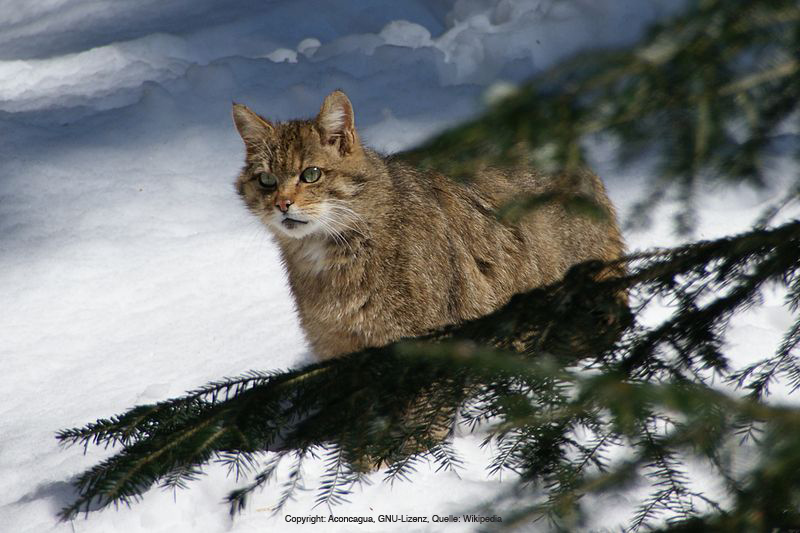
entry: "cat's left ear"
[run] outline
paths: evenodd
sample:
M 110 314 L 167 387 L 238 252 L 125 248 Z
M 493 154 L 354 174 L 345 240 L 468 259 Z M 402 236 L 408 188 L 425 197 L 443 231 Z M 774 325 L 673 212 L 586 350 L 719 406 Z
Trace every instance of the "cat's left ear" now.
M 360 146 L 354 122 L 354 114 L 352 105 L 345 93 L 340 90 L 336 90 L 326 97 L 315 122 L 322 144 L 326 146 L 337 147 L 340 154 L 344 156 L 351 153 Z

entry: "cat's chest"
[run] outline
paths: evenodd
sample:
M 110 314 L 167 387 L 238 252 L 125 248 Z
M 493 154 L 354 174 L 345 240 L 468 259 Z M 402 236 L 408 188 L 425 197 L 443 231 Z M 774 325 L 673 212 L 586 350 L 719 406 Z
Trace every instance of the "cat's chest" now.
M 286 257 L 290 284 L 299 310 L 306 319 L 313 321 L 335 322 L 352 320 L 361 315 L 370 312 L 369 302 L 376 289 L 367 258 L 350 250 L 337 249 L 317 243 L 310 242 Z
M 328 301 L 332 298 L 347 298 L 350 293 L 359 292 L 362 285 L 366 254 L 357 254 L 358 247 L 344 247 L 332 245 L 324 241 L 309 240 L 290 250 L 285 250 L 284 257 L 293 290 L 300 304 L 319 300 Z
M 331 260 L 334 256 L 329 249 L 329 245 L 323 241 L 319 240 L 310 240 L 304 242 L 295 250 L 291 259 L 290 269 L 294 269 L 312 276 L 318 276 L 331 266 Z

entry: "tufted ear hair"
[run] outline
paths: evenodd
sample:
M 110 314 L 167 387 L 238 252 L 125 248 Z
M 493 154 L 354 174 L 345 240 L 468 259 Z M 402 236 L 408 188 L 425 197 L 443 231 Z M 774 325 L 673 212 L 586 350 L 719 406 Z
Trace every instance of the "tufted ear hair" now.
M 340 90 L 336 90 L 327 96 L 315 121 L 316 127 L 320 135 L 321 142 L 325 146 L 335 147 L 342 156 L 352 153 L 356 149 L 360 147 L 358 136 L 355 128 L 353 107 L 345 93 Z
M 235 125 L 248 150 L 257 145 L 262 143 L 265 139 L 273 137 L 275 132 L 274 127 L 267 121 L 252 111 L 245 105 L 233 103 L 232 114 Z

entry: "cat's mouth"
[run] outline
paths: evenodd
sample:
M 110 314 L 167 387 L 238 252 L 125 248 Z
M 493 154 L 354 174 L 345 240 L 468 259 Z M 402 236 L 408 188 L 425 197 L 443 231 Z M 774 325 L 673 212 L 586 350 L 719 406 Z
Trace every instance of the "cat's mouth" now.
M 301 220 L 295 219 L 288 217 L 286 217 L 281 220 L 281 224 L 285 227 L 289 229 L 294 229 L 297 225 L 306 224 L 310 221 L 305 220 Z

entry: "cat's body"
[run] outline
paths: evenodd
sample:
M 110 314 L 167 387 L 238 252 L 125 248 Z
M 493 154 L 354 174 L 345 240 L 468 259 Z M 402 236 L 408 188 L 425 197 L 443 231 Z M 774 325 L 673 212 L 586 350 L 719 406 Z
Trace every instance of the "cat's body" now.
M 241 105 L 234 108 L 234 118 L 247 146 L 247 164 L 236 183 L 249 208 L 273 230 L 283 257 L 303 327 L 317 356 L 327 358 L 374 346 L 487 314 L 507 302 L 513 294 L 559 280 L 571 265 L 591 259 L 616 259 L 624 246 L 600 178 L 588 172 L 570 179 L 545 177 L 528 170 L 483 170 L 471 183 L 461 183 L 435 173 L 422 172 L 395 159 L 383 157 L 361 146 L 355 131 L 351 105 L 344 94 L 336 91 L 327 98 L 317 120 L 271 125 Z M 568 213 L 560 201 L 543 202 L 514 223 L 499 222 L 495 211 L 515 197 L 548 194 L 589 196 L 607 212 L 603 218 Z

